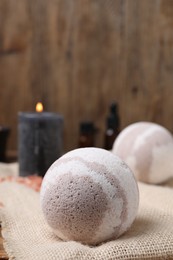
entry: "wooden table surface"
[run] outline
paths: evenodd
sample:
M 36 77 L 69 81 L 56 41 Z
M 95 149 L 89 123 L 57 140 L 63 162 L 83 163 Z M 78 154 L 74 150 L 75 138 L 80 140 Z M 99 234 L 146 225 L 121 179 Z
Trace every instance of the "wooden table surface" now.
M 1 233 L 1 226 L 0 229 L 0 260 L 8 260 L 8 257 L 4 249 L 3 244 L 3 239 Z

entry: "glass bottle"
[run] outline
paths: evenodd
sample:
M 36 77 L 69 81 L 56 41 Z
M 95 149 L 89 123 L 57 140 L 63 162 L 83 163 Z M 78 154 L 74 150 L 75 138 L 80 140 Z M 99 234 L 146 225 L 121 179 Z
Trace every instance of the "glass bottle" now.
M 109 114 L 106 120 L 106 129 L 104 139 L 104 148 L 107 150 L 111 150 L 114 142 L 116 138 L 120 131 L 120 120 L 118 110 L 118 104 L 115 102 L 114 102 L 110 105 L 109 110 Z
M 86 147 L 94 147 L 95 145 L 95 130 L 96 132 L 93 122 L 87 121 L 83 121 L 85 122 L 81 122 L 79 128 L 79 137 L 78 146 L 79 148 Z

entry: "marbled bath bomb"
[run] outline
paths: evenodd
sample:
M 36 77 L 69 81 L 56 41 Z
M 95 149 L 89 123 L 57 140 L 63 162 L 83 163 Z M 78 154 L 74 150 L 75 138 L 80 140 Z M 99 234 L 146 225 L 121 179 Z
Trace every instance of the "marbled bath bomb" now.
M 54 162 L 52 166 L 48 170 L 43 180 L 41 191 L 41 205 L 43 213 L 47 222 L 60 239 L 65 241 L 72 240 L 81 242 L 81 243 L 94 245 L 104 241 L 117 238 L 125 232 L 132 225 L 137 213 L 139 200 L 139 196 L 137 183 L 132 172 L 126 164 L 118 157 L 103 149 L 102 148 L 80 148 L 69 152 Z
M 167 180 L 171 177 L 173 177 L 173 137 L 171 133 L 165 128 L 157 124 L 149 122 L 139 122 L 130 125 L 122 131 L 114 142 L 112 152 L 116 155 L 123 159 L 132 170 L 138 180 L 143 182 L 156 184 L 161 183 Z

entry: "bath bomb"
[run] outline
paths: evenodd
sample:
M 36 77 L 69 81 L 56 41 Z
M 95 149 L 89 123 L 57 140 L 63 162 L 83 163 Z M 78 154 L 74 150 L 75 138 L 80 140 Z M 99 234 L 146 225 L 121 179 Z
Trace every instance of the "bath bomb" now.
M 110 152 L 103 149 L 102 148 L 81 148 L 68 152 L 56 161 L 53 164 L 48 170 L 43 180 L 40 196 L 41 200 L 41 206 L 45 219 L 54 232 L 60 238 L 65 241 L 73 240 L 86 244 L 95 245 L 104 241 L 117 238 L 127 230 L 129 229 L 135 218 L 138 210 L 139 196 L 137 183 L 132 172 L 126 164 L 121 159 Z
M 123 130 L 119 135 L 115 141 L 113 145 L 112 152 L 116 155 L 123 159 L 132 170 L 135 175 L 137 180 L 148 183 L 158 184 L 163 182 L 167 180 L 173 176 L 173 137 L 171 133 L 165 128 L 157 124 L 149 122 L 139 122 L 130 125 Z

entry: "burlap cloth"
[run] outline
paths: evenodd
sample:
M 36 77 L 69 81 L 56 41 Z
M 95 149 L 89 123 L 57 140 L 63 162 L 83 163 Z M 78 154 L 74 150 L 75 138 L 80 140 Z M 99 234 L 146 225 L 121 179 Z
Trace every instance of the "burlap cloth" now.
M 78 260 L 120 259 L 173 259 L 173 182 L 167 183 L 167 186 L 156 186 L 139 183 L 140 197 L 140 202 L 139 211 L 136 219 L 130 230 L 118 239 L 93 247 L 86 246 L 76 242 L 64 242 L 58 239 L 47 225 L 43 217 L 39 204 L 39 193 L 24 185 L 14 182 L 3 181 L 0 185 L 0 199 L 1 203 L 0 214 L 0 219 L 2 227 L 2 233 L 4 240 L 4 245 L 5 249 L 8 254 L 10 259 L 35 260 L 73 259 Z M 5 174 L 5 169 L 10 167 L 10 172 L 17 175 L 17 167 L 14 165 L 7 167 L 0 165 L 0 175 Z M 11 169 L 14 168 L 14 173 Z

